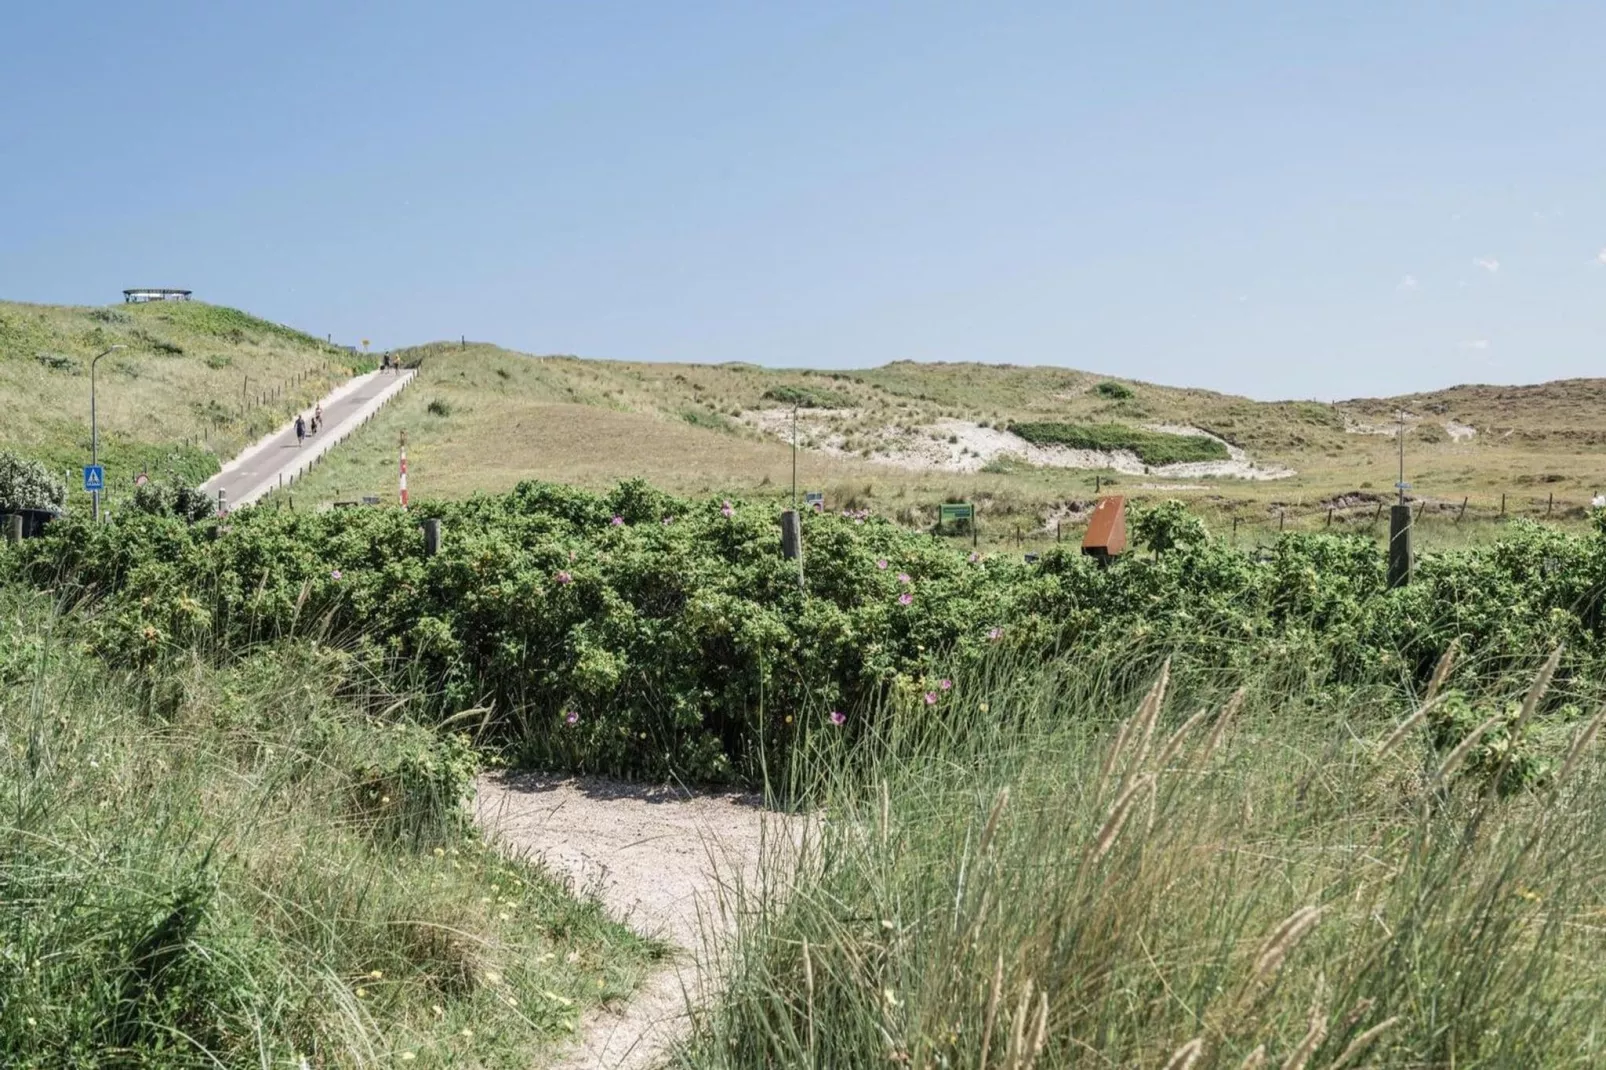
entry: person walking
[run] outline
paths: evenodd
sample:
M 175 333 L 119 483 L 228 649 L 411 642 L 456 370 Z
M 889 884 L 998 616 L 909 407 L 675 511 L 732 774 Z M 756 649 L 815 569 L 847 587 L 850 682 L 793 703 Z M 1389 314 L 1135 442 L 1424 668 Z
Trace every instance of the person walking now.
M 307 431 L 307 425 L 302 415 L 298 413 L 294 424 L 298 447 L 303 446 Z
M 317 404 L 312 420 L 312 433 L 316 434 L 323 424 L 323 414 L 321 402 Z

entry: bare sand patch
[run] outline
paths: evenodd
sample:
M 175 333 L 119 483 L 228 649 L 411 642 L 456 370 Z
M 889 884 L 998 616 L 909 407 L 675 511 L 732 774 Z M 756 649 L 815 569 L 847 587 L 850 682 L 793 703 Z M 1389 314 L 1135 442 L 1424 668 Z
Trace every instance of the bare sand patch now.
M 718 953 L 734 929 L 735 889 L 756 881 L 761 857 L 770 844 L 784 850 L 801 837 L 805 819 L 762 809 L 756 796 L 734 793 L 695 793 L 679 788 L 624 784 L 596 778 L 515 774 L 483 777 L 476 786 L 475 815 L 480 824 L 510 852 L 535 859 L 571 883 L 578 894 L 595 894 L 616 919 L 677 947 L 675 959 L 647 978 L 624 1006 L 595 1008 L 582 1018 L 574 1047 L 560 1055 L 547 1070 L 641 1070 L 660 1065 L 673 1046 L 690 1032 L 690 1011 L 713 997 Z
M 1039 467 L 1110 471 L 1175 479 L 1220 478 L 1271 480 L 1294 476 L 1294 469 L 1252 461 L 1242 449 L 1222 441 L 1230 459 L 1147 467 L 1136 454 L 1125 450 L 1102 451 L 1036 445 L 1007 430 L 944 417 L 924 424 L 856 425 L 863 414 L 856 410 L 809 410 L 796 414 L 799 446 L 834 456 L 857 456 L 867 461 L 920 471 L 979 472 L 995 461 L 1015 460 Z M 789 408 L 752 411 L 746 417 L 761 430 L 790 442 L 793 434 L 793 412 Z M 1203 430 L 1183 425 L 1155 425 L 1152 430 L 1220 439 Z

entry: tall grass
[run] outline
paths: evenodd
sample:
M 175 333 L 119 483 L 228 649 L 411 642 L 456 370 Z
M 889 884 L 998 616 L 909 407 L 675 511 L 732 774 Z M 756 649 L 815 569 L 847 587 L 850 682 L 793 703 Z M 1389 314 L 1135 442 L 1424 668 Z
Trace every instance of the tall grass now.
M 568 1036 L 585 1004 L 628 994 L 655 951 L 535 870 L 488 851 L 467 823 L 462 800 L 474 773 L 469 750 L 410 723 L 405 701 L 378 708 L 347 675 L 341 655 L 310 643 L 285 642 L 240 656 L 224 669 L 175 654 L 158 690 L 83 657 L 40 600 L 0 591 L 0 1065 L 10 1067 L 111 1066 L 159 1067 L 437 1065 L 525 1067 L 549 1042 Z
M 1235 698 L 1225 682 L 1162 675 L 1137 699 L 1123 673 L 1085 664 L 1002 668 L 990 678 L 959 682 L 935 704 L 883 709 L 873 726 L 851 720 L 804 761 L 800 786 L 825 803 L 802 854 L 772 857 L 759 890 L 738 890 L 741 921 L 718 1003 L 679 1062 L 702 1070 L 758 1066 L 1036 1068 L 1080 1066 L 1239 1067 L 1598 1065 L 1606 1049 L 1598 1018 L 1606 983 L 1602 890 L 1606 880 L 1606 780 L 1590 746 L 1598 718 L 1542 730 L 1552 775 L 1506 798 L 1489 789 L 1507 770 L 1472 772 L 1461 754 L 1434 750 L 1421 697 L 1252 679 Z

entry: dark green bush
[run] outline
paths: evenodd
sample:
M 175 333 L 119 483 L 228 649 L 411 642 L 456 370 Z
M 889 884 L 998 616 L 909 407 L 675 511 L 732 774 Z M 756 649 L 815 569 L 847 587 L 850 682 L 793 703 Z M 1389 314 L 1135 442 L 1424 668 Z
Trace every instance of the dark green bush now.
M 1165 553 L 1126 556 L 1105 569 L 1073 549 L 1046 553 L 1030 567 L 1009 556 L 974 558 L 945 541 L 862 515 L 804 515 L 808 590 L 798 590 L 796 567 L 778 554 L 777 505 L 676 499 L 635 481 L 604 495 L 530 482 L 505 495 L 430 506 L 447 526 L 443 553 L 426 559 L 413 514 L 395 510 L 340 510 L 316 515 L 247 508 L 233 515 L 227 528 L 135 514 L 99 528 L 69 521 L 10 551 L 13 566 L 41 586 L 67 581 L 100 599 L 91 642 L 104 656 L 148 670 L 201 636 L 227 647 L 308 630 L 350 649 L 377 675 L 408 671 L 430 688 L 444 717 L 475 708 L 494 735 L 529 763 L 619 774 L 722 780 L 755 777 L 833 711 L 869 708 L 890 696 L 922 696 L 935 675 L 1008 649 L 1029 657 L 1052 651 L 1142 650 L 1172 654 L 1203 671 L 1317 673 L 1345 682 L 1423 681 L 1450 642 L 1466 651 L 1465 672 L 1496 681 L 1525 674 L 1559 640 L 1568 644 L 1562 671 L 1582 678 L 1606 668 L 1602 594 L 1606 587 L 1606 540 L 1518 522 L 1504 541 L 1486 549 L 1423 555 L 1408 589 L 1387 591 L 1381 550 L 1363 536 L 1287 535 L 1259 557 L 1240 552 L 1173 506 L 1133 518 L 1134 533 Z
M 852 408 L 856 403 L 851 395 L 830 388 L 807 385 L 780 385 L 764 391 L 763 398 L 783 405 L 804 408 L 831 409 Z
M 435 398 L 428 403 L 427 411 L 432 415 L 444 418 L 450 416 L 453 410 L 451 404 L 443 398 Z
M 151 481 L 136 487 L 129 500 L 130 507 L 142 513 L 154 516 L 170 516 L 193 522 L 210 516 L 213 512 L 213 504 L 205 493 L 186 485 Z
M 0 451 L 0 512 L 28 509 L 60 509 L 66 504 L 66 486 L 47 466 L 37 461 L 23 458 L 5 451 Z
M 1027 422 L 1011 424 L 1009 430 L 1035 445 L 1106 451 L 1124 450 L 1135 454 L 1145 465 L 1160 466 L 1178 463 L 1226 460 L 1231 456 L 1222 443 L 1206 436 L 1177 434 L 1149 431 L 1118 424 L 1096 424 L 1086 425 L 1052 422 Z
M 1099 383 L 1094 387 L 1094 392 L 1098 395 L 1107 399 L 1116 400 L 1124 400 L 1134 398 L 1134 392 L 1124 384 L 1113 380 L 1107 380 Z

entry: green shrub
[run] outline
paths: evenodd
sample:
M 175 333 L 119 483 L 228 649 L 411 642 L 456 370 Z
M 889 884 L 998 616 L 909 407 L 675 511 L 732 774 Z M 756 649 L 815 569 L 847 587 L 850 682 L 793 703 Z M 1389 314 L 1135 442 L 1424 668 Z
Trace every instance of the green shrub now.
M 39 461 L 25 459 L 6 451 L 0 451 L 0 512 L 28 509 L 61 509 L 65 506 L 67 490 L 64 482 L 52 474 L 51 470 Z
M 133 338 L 144 344 L 147 349 L 166 355 L 181 355 L 185 352 L 182 347 L 176 344 L 157 337 L 143 329 L 137 329 L 132 332 Z
M 1124 400 L 1134 398 L 1134 392 L 1127 386 L 1119 382 L 1111 380 L 1099 382 L 1094 388 L 1094 392 L 1104 398 L 1114 400 Z
M 731 420 L 716 411 L 688 405 L 680 410 L 681 418 L 690 425 L 704 429 L 724 433 L 732 433 L 737 429 Z
M 447 400 L 440 398 L 435 398 L 428 403 L 427 411 L 432 415 L 444 418 L 450 416 L 453 410 L 452 406 Z
M 633 481 L 606 495 L 529 482 L 510 494 L 430 505 L 447 529 L 442 554 L 425 559 L 412 515 L 398 510 L 339 510 L 317 515 L 251 508 L 234 513 L 226 529 L 134 513 L 99 528 L 69 520 L 13 550 L 14 567 L 34 583 L 92 591 L 99 604 L 92 646 L 115 661 L 147 667 L 215 627 L 225 648 L 315 627 L 349 648 L 379 678 L 404 665 L 431 689 L 440 716 L 487 707 L 487 730 L 528 763 L 593 772 L 740 781 L 777 767 L 829 710 L 849 710 L 918 688 L 938 663 L 966 665 L 1003 643 L 1022 652 L 1099 651 L 1136 641 L 1230 671 L 1276 664 L 1296 678 L 1315 670 L 1352 683 L 1425 679 L 1445 647 L 1458 641 L 1485 682 L 1528 669 L 1536 652 L 1565 641 L 1567 674 L 1606 672 L 1606 540 L 1519 522 L 1492 548 L 1420 556 L 1411 587 L 1387 590 L 1382 552 L 1364 536 L 1286 535 L 1259 557 L 1243 553 L 1170 506 L 1132 516 L 1134 534 L 1165 552 L 1153 557 L 1130 553 L 1104 569 L 1072 548 L 1051 550 L 1030 567 L 1009 556 L 969 559 L 968 550 L 860 512 L 804 516 L 808 588 L 799 591 L 795 566 L 778 555 L 776 504 L 683 501 Z
M 763 399 L 776 402 L 782 405 L 818 409 L 840 409 L 853 407 L 856 403 L 852 396 L 841 391 L 812 385 L 780 385 L 765 390 Z
M 1158 553 L 1180 548 L 1195 547 L 1207 542 L 1208 533 L 1202 520 L 1192 514 L 1183 502 L 1170 500 L 1156 507 L 1136 514 L 1132 523 L 1132 534 L 1136 541 Z
M 1200 435 L 1184 435 L 1149 431 L 1116 424 L 1099 424 L 1085 425 L 1054 422 L 1011 423 L 1010 431 L 1036 445 L 1103 451 L 1125 450 L 1133 453 L 1146 465 L 1158 466 L 1229 459 L 1230 455 L 1225 445 L 1214 439 Z
M 191 522 L 203 519 L 213 514 L 213 504 L 205 493 L 186 485 L 151 481 L 136 487 L 129 500 L 132 508 L 147 515 L 158 516 L 170 516 Z

